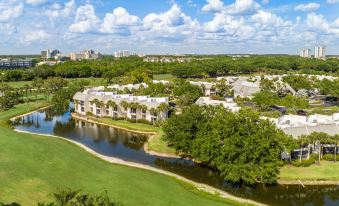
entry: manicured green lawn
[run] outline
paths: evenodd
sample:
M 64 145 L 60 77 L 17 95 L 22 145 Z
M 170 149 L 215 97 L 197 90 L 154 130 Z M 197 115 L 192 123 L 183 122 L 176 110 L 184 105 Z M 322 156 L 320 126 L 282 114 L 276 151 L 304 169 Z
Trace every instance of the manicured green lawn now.
M 105 79 L 101 78 L 74 78 L 70 79 L 65 79 L 69 81 L 82 80 L 88 80 L 90 82 L 89 86 L 103 86 L 107 85 L 107 81 Z M 27 84 L 27 85 L 31 85 L 31 81 L 18 81 L 14 82 L 4 82 L 7 84 L 15 88 L 23 87 L 23 86 Z
M 155 152 L 174 155 L 175 153 L 176 155 L 175 149 L 168 147 L 167 143 L 163 140 L 163 134 L 164 134 L 162 129 L 154 126 L 141 123 L 132 123 L 127 121 L 121 120 L 113 120 L 109 118 L 95 118 L 96 121 L 101 122 L 106 124 L 115 125 L 119 127 L 126 128 L 132 130 L 144 132 L 156 132 L 155 136 L 151 138 L 148 142 L 148 148 L 153 151 Z
M 19 81 L 15 82 L 4 82 L 7 84 L 12 87 L 17 88 L 22 87 L 27 84 L 27 85 L 31 85 L 31 81 Z
M 176 153 L 175 149 L 169 147 L 163 138 L 164 132 L 161 130 L 152 138 L 148 141 L 148 149 L 152 151 L 160 153 L 167 154 L 175 155 Z
M 280 179 L 285 180 L 332 180 L 339 181 L 339 162 L 335 163 L 330 161 L 323 161 L 322 160 L 321 165 L 314 164 L 309 167 L 295 167 L 287 165 L 283 167 L 280 171 Z
M 128 129 L 133 130 L 144 132 L 157 132 L 161 131 L 161 129 L 157 127 L 154 126 L 141 123 L 135 123 L 123 120 L 115 120 L 108 118 L 94 118 L 96 121 L 108 124 L 114 125 Z
M 7 202 L 17 201 L 24 205 L 35 205 L 37 201 L 49 200 L 54 192 L 67 188 L 74 189 L 79 189 L 85 192 L 92 193 L 100 193 L 106 190 L 113 199 L 121 201 L 126 205 L 135 206 L 143 205 L 152 206 L 180 205 L 185 206 L 189 205 L 202 206 L 235 205 L 212 195 L 198 191 L 192 187 L 173 178 L 146 170 L 139 169 L 118 165 L 108 163 L 98 159 L 76 146 L 72 144 L 62 140 L 49 137 L 19 133 L 0 125 L 0 201 Z M 27 111 L 26 105 L 20 105 L 15 109 L 0 113 L 0 120 L 4 121 L 15 115 L 21 114 Z
M 153 74 L 153 79 L 156 80 L 160 80 L 173 81 L 176 77 L 171 74 L 155 74 L 154 76 Z

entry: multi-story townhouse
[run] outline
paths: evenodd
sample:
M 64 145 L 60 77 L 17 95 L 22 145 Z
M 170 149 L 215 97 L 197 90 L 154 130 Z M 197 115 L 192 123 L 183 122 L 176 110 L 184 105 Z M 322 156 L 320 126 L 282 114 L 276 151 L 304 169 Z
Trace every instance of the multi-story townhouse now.
M 205 96 L 211 96 L 216 95 L 217 91 L 216 90 L 216 83 L 208 82 L 198 82 L 190 81 L 190 84 L 194 85 L 199 86 L 201 87 Z
M 196 102 L 196 104 L 201 105 L 221 106 L 222 106 L 229 110 L 233 112 L 238 112 L 241 108 L 232 100 L 234 99 L 227 99 L 223 101 L 218 100 L 214 100 L 209 97 L 200 97 Z
M 73 98 L 75 106 L 75 112 L 83 115 L 92 114 L 99 117 L 125 118 L 128 119 L 138 120 L 142 119 L 151 122 L 155 122 L 159 120 L 165 120 L 168 116 L 168 97 L 157 97 L 139 96 L 135 96 L 128 94 L 116 94 L 112 92 L 89 92 L 88 90 L 85 92 L 77 92 Z

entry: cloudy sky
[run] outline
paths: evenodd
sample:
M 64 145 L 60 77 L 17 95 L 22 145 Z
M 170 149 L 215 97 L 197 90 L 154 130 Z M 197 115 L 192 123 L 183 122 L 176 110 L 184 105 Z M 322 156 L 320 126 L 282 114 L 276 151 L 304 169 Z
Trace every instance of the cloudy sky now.
M 111 54 L 116 50 L 129 50 L 148 54 L 163 53 L 282 53 L 297 54 L 300 48 L 308 47 L 312 48 L 316 45 L 326 45 L 328 54 L 339 54 L 339 0 L 317 0 L 311 1 L 299 0 L 159 0 L 0 0 L 0 54 L 32 54 L 48 48 L 57 48 L 63 52 L 78 51 L 85 49 L 94 49 L 106 54 Z

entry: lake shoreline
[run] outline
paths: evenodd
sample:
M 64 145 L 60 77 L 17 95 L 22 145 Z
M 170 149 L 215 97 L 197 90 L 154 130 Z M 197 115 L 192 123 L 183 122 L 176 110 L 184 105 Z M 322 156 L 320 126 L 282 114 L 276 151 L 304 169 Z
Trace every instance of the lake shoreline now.
M 95 118 L 91 117 L 92 118 L 87 117 L 83 117 L 78 114 L 74 113 L 71 113 L 72 118 L 87 122 L 101 125 L 106 126 L 117 129 L 121 130 L 138 134 L 142 134 L 147 135 L 149 136 L 147 141 L 143 146 L 144 151 L 149 154 L 152 155 L 161 157 L 176 158 L 184 158 L 180 156 L 172 154 L 162 153 L 151 150 L 148 145 L 151 140 L 159 133 L 155 132 L 147 132 L 136 130 L 131 129 L 119 126 L 112 124 L 103 123 L 99 121 L 96 121 Z

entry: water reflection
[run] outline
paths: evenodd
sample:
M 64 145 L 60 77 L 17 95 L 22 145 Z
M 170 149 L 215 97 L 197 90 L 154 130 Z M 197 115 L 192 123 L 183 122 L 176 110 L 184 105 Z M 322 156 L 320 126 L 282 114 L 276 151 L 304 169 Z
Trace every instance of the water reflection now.
M 267 187 L 260 185 L 253 187 L 230 184 L 226 182 L 215 172 L 207 168 L 184 159 L 170 158 L 165 158 L 149 155 L 143 150 L 143 146 L 147 140 L 147 136 L 143 135 L 137 135 L 133 133 L 95 124 L 72 119 L 70 114 L 70 110 L 65 113 L 57 112 L 52 108 L 42 111 L 33 113 L 24 117 L 17 119 L 14 123 L 17 129 L 32 132 L 44 134 L 50 134 L 60 136 L 77 141 L 87 146 L 97 152 L 105 155 L 119 158 L 125 160 L 144 164 L 169 171 L 183 176 L 189 179 L 216 187 L 241 197 L 253 199 L 271 205 L 307 205 L 311 206 L 326 205 L 330 206 L 339 205 L 339 186 L 307 186 L 304 188 L 298 185 L 280 185 Z

